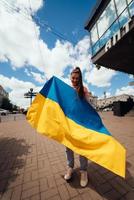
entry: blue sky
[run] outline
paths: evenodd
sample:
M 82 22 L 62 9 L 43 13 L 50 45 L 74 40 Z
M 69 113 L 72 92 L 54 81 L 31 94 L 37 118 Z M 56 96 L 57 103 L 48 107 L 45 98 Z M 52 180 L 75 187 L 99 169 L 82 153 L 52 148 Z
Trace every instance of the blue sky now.
M 110 96 L 122 94 L 134 94 L 134 88 L 128 84 L 132 80 L 132 76 L 124 73 L 118 72 L 104 68 L 98 70 L 92 65 L 90 48 L 89 33 L 83 28 L 90 15 L 96 1 L 86 0 L 26 0 L 25 1 L 19 0 L 1 0 L 0 5 L 0 79 L 0 83 L 9 94 L 9 97 L 12 103 L 25 108 L 29 105 L 29 99 L 24 99 L 24 94 L 31 88 L 38 92 L 49 78 L 54 75 L 60 78 L 67 83 L 70 84 L 70 71 L 76 66 L 80 66 L 83 73 L 83 78 L 85 86 L 96 96 L 102 99 L 105 90 L 107 97 Z

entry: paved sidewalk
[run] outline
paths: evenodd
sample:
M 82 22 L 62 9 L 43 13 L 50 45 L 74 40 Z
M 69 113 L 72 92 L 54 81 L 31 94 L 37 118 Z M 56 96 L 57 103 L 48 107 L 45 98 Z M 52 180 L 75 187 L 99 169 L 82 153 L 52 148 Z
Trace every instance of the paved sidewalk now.
M 66 170 L 66 159 L 64 146 L 56 142 L 36 133 L 30 126 L 25 119 L 21 119 L 14 121 L 7 121 L 0 123 L 0 200 L 65 200 L 69 199 L 76 200 L 114 200 L 118 199 L 123 200 L 134 200 L 134 128 L 134 117 L 117 117 L 107 112 L 105 113 L 100 113 L 103 121 L 114 137 L 122 143 L 127 148 L 127 167 L 126 178 L 125 180 L 103 168 L 89 161 L 88 173 L 89 175 L 89 185 L 85 188 L 81 188 L 79 184 L 79 164 L 78 155 L 75 155 L 75 172 L 72 180 L 69 184 L 62 178 Z

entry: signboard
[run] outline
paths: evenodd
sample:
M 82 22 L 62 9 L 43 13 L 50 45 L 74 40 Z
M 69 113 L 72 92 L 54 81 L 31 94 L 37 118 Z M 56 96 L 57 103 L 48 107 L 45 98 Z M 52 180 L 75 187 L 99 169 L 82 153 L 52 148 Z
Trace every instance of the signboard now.
M 120 40 L 124 35 L 128 33 L 130 29 L 130 25 L 131 19 L 118 30 L 120 31 L 118 31 L 114 34 L 112 38 L 110 38 L 110 40 L 106 43 L 105 48 L 105 52 L 106 52 Z

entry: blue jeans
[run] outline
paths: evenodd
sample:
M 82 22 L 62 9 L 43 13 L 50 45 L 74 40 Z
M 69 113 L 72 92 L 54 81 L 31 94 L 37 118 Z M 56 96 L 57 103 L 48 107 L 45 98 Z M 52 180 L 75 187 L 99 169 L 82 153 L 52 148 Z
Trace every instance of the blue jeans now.
M 66 151 L 67 161 L 68 166 L 72 168 L 74 167 L 74 152 L 70 149 L 66 147 Z M 87 170 L 88 163 L 88 159 L 86 157 L 79 155 L 80 166 L 80 170 Z

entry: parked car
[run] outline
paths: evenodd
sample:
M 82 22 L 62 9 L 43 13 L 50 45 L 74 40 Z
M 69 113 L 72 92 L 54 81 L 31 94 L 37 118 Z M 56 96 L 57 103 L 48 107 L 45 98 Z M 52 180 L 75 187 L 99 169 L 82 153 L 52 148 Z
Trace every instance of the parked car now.
M 7 115 L 9 112 L 10 111 L 0 108 L 0 115 Z

